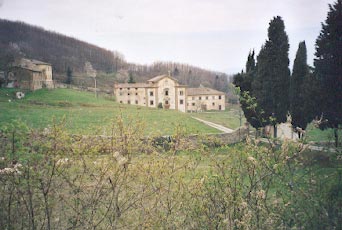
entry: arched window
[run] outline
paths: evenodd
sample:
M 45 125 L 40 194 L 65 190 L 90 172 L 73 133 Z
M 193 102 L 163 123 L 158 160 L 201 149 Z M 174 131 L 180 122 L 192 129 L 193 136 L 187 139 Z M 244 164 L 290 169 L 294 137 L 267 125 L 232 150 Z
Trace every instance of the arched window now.
M 165 88 L 164 90 L 164 94 L 165 96 L 169 96 L 169 88 Z

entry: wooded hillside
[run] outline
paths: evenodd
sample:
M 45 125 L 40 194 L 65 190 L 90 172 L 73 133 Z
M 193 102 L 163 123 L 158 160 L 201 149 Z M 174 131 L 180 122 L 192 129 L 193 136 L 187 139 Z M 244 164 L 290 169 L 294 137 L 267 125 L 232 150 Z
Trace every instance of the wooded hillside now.
M 55 72 L 60 73 L 65 72 L 69 65 L 74 71 L 81 72 L 83 71 L 84 63 L 87 61 L 91 62 L 94 68 L 107 72 L 111 72 L 116 71 L 119 67 L 119 59 L 121 64 L 122 58 L 113 53 L 113 52 L 82 41 L 53 32 L 44 30 L 43 28 L 33 26 L 20 22 L 14 22 L 6 20 L 0 20 L 0 47 L 2 51 L 0 55 L 1 61 L 2 59 L 0 68 L 4 68 L 7 62 L 17 57 L 25 57 L 45 61 L 53 64 L 54 70 Z
M 58 33 L 46 30 L 40 27 L 34 26 L 21 22 L 16 22 L 0 19 L 0 70 L 6 70 L 7 66 L 16 58 L 23 57 L 44 61 L 52 64 L 54 73 L 58 81 L 65 81 L 68 68 L 72 70 L 74 76 L 77 76 L 73 84 L 81 84 L 86 86 L 90 86 L 92 81 L 86 76 L 84 67 L 86 62 L 90 62 L 100 76 L 106 76 L 99 79 L 104 81 L 102 85 L 112 85 L 113 81 L 123 82 L 127 82 L 130 74 L 136 82 L 143 82 L 157 75 L 170 73 L 173 77 L 179 80 L 181 84 L 185 84 L 193 87 L 197 87 L 201 84 L 205 86 L 214 88 L 225 92 L 227 88 L 227 74 L 211 71 L 181 63 L 165 62 L 156 62 L 151 65 L 141 65 L 126 62 L 123 55 L 118 52 L 105 49 L 99 47 Z

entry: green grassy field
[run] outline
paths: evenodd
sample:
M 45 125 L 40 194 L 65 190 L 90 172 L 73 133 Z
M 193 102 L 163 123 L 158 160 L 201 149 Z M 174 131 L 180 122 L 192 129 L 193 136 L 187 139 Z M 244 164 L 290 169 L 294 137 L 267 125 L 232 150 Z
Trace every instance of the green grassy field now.
M 24 99 L 19 100 L 14 98 L 14 90 L 6 89 L 0 89 L 0 124 L 9 123 L 15 120 L 21 120 L 32 127 L 43 128 L 52 123 L 53 118 L 60 122 L 65 116 L 67 129 L 74 133 L 80 133 L 89 134 L 93 133 L 97 130 L 103 130 L 109 126 L 111 120 L 116 118 L 121 114 L 124 119 L 129 120 L 139 120 L 146 126 L 146 134 L 157 134 L 166 135 L 173 134 L 177 125 L 183 127 L 186 133 L 218 133 L 219 131 L 203 124 L 195 120 L 188 114 L 170 110 L 151 109 L 138 106 L 118 104 L 111 99 L 101 97 L 95 98 L 93 93 L 83 92 L 69 89 L 39 90 L 27 93 Z
M 191 116 L 216 123 L 232 129 L 237 129 L 240 125 L 240 118 L 239 107 L 236 105 L 231 105 L 224 111 L 205 112 L 201 113 L 192 113 Z M 306 137 L 305 137 L 307 141 L 320 142 L 334 142 L 334 133 L 333 129 L 321 130 L 315 127 L 311 124 L 309 124 L 306 130 Z M 242 113 L 241 122 L 242 126 L 246 121 L 246 120 Z M 339 136 L 342 136 L 342 130 L 339 131 Z
M 250 226 L 256 226 L 255 221 L 263 215 L 264 220 L 269 220 L 267 216 L 280 217 L 279 222 L 288 219 L 292 221 L 293 214 L 311 210 L 308 220 L 313 216 L 323 217 L 317 204 L 336 203 L 329 197 L 337 186 L 338 176 L 336 154 L 306 150 L 298 157 L 301 148 L 288 142 L 281 148 L 251 142 L 213 148 L 205 145 L 188 148 L 177 143 L 168 152 L 142 141 L 142 136 L 126 135 L 127 140 L 105 138 L 100 141 L 98 137 L 78 138 L 55 129 L 46 134 L 17 129 L 1 133 L 1 140 L 6 140 L 0 146 L 0 170 L 16 164 L 20 171 L 15 171 L 15 176 L 2 176 L 4 186 L 0 186 L 0 194 L 4 203 L 10 206 L 0 213 L 13 229 L 19 229 L 21 223 L 31 223 L 29 209 L 24 206 L 31 201 L 35 215 L 35 224 L 40 228 L 47 226 L 44 211 L 46 207 L 53 213 L 52 224 L 63 229 L 73 228 L 75 222 L 81 227 L 92 224 L 93 228 L 106 229 L 113 223 L 114 228 L 131 229 L 146 223 L 147 229 L 215 229 L 214 225 L 207 225 L 217 220 L 216 226 L 224 222 L 226 217 L 243 207 L 252 216 Z M 17 119 L 21 119 L 33 127 L 42 128 L 51 124 L 52 116 L 59 120 L 66 116 L 67 121 L 67 130 L 73 133 L 94 133 L 97 127 L 106 128 L 111 120 L 120 114 L 128 121 L 142 120 L 147 125 L 147 133 L 173 134 L 176 125 L 185 129 L 187 133 L 202 132 L 217 132 L 190 117 L 195 116 L 225 125 L 240 125 L 239 115 L 235 107 L 222 112 L 190 114 L 167 110 L 150 109 L 143 107 L 117 104 L 110 98 L 94 98 L 94 94 L 66 89 L 49 90 L 41 90 L 29 93 L 23 100 L 12 99 L 14 90 L 0 90 L 0 124 L 10 123 Z M 274 226 L 258 229 L 277 229 L 278 219 L 270 221 Z M 120 158 L 116 151 L 123 151 L 126 145 L 128 154 Z M 42 199 L 42 193 L 48 188 L 51 192 L 43 196 L 49 199 Z M 268 202 L 272 214 L 261 204 Z M 236 118 L 230 124 L 225 121 L 231 117 Z M 247 212 L 243 211 L 236 214 L 239 218 Z M 13 158 L 19 161 L 21 166 L 14 163 Z M 20 192 L 31 195 L 16 195 Z M 111 212 L 121 213 L 119 217 Z M 192 226 L 201 222 L 201 226 Z M 191 219 L 190 223 L 184 219 Z M 321 224 L 320 218 L 317 227 Z
M 238 106 L 236 105 L 229 105 L 228 108 L 227 107 L 225 111 L 202 112 L 203 113 L 192 113 L 191 116 L 198 118 L 216 123 L 232 129 L 236 129 L 236 128 L 240 127 L 240 110 Z M 244 124 L 246 120 L 242 112 L 241 115 L 241 125 L 243 125 Z
M 41 128 L 47 127 L 55 119 L 59 121 L 65 118 L 68 130 L 73 133 L 79 133 L 90 134 L 101 131 L 109 127 L 110 121 L 116 118 L 121 114 L 126 120 L 142 121 L 145 126 L 146 134 L 167 135 L 173 134 L 177 125 L 184 128 L 186 133 L 219 133 L 219 131 L 203 124 L 190 117 L 195 117 L 222 125 L 232 129 L 237 129 L 240 125 L 240 118 L 239 107 L 236 105 L 231 105 L 227 107 L 226 111 L 220 111 L 196 113 L 183 113 L 171 110 L 151 109 L 144 107 L 129 105 L 118 104 L 111 98 L 107 98 L 101 97 L 95 98 L 93 93 L 77 91 L 69 89 L 39 90 L 27 93 L 24 99 L 19 100 L 14 97 L 15 89 L 0 89 L 0 125 L 11 122 L 15 120 L 20 120 L 32 127 Z M 307 129 L 307 141 L 333 141 L 333 130 L 330 129 L 322 131 L 310 125 Z M 242 114 L 241 125 L 246 121 Z
M 316 128 L 311 124 L 309 124 L 306 130 L 307 132 L 306 137 L 308 141 L 319 142 L 334 142 L 334 130 L 332 129 L 321 130 L 317 128 Z M 342 131 L 340 129 L 339 131 L 339 136 L 341 136 L 342 135 Z

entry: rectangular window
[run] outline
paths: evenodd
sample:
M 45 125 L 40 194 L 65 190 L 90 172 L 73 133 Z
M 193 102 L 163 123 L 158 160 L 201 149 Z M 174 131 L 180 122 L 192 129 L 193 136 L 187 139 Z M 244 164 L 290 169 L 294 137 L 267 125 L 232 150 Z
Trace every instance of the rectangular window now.
M 135 95 L 138 95 L 138 93 L 135 93 Z
M 215 106 L 215 103 L 213 101 L 212 105 Z
M 192 103 L 192 106 L 195 106 L 195 103 Z
M 206 100 L 208 100 L 208 96 L 206 96 Z
M 180 103 L 180 105 L 183 105 L 184 102 L 181 98 Z
M 127 90 L 130 90 L 130 88 L 127 88 Z
M 179 91 L 179 95 L 181 96 L 185 93 L 182 91 L 183 90 Z
M 153 96 L 153 91 L 150 91 L 149 94 L 151 96 Z
M 168 96 L 169 94 L 168 90 L 165 91 L 165 96 Z
M 129 101 L 128 99 L 127 104 L 131 104 L 130 99 Z
M 137 101 L 136 99 L 135 104 L 138 104 L 138 100 Z
M 215 99 L 215 96 L 212 96 L 212 99 Z
M 219 99 L 221 99 L 221 95 L 220 94 Z
M 118 94 L 121 96 L 124 94 L 121 92 Z
M 165 101 L 165 104 L 168 105 L 169 103 L 169 101 Z
M 128 97 L 130 94 L 131 93 L 128 93 Z
M 138 90 L 138 88 L 135 88 L 135 90 Z
M 200 100 L 203 98 L 199 97 L 199 101 Z
M 150 102 L 150 105 L 154 105 L 154 101 L 152 99 Z

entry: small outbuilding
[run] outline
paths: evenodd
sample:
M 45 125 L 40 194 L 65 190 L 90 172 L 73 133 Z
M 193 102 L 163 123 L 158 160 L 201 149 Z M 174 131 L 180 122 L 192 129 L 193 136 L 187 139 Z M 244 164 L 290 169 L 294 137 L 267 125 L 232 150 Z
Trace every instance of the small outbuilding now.
M 13 63 L 11 65 L 7 74 L 7 88 L 17 88 L 31 90 L 35 90 L 43 88 L 54 88 L 54 85 L 52 77 L 52 68 L 51 64 L 39 61 L 22 58 L 22 59 L 17 60 Z

